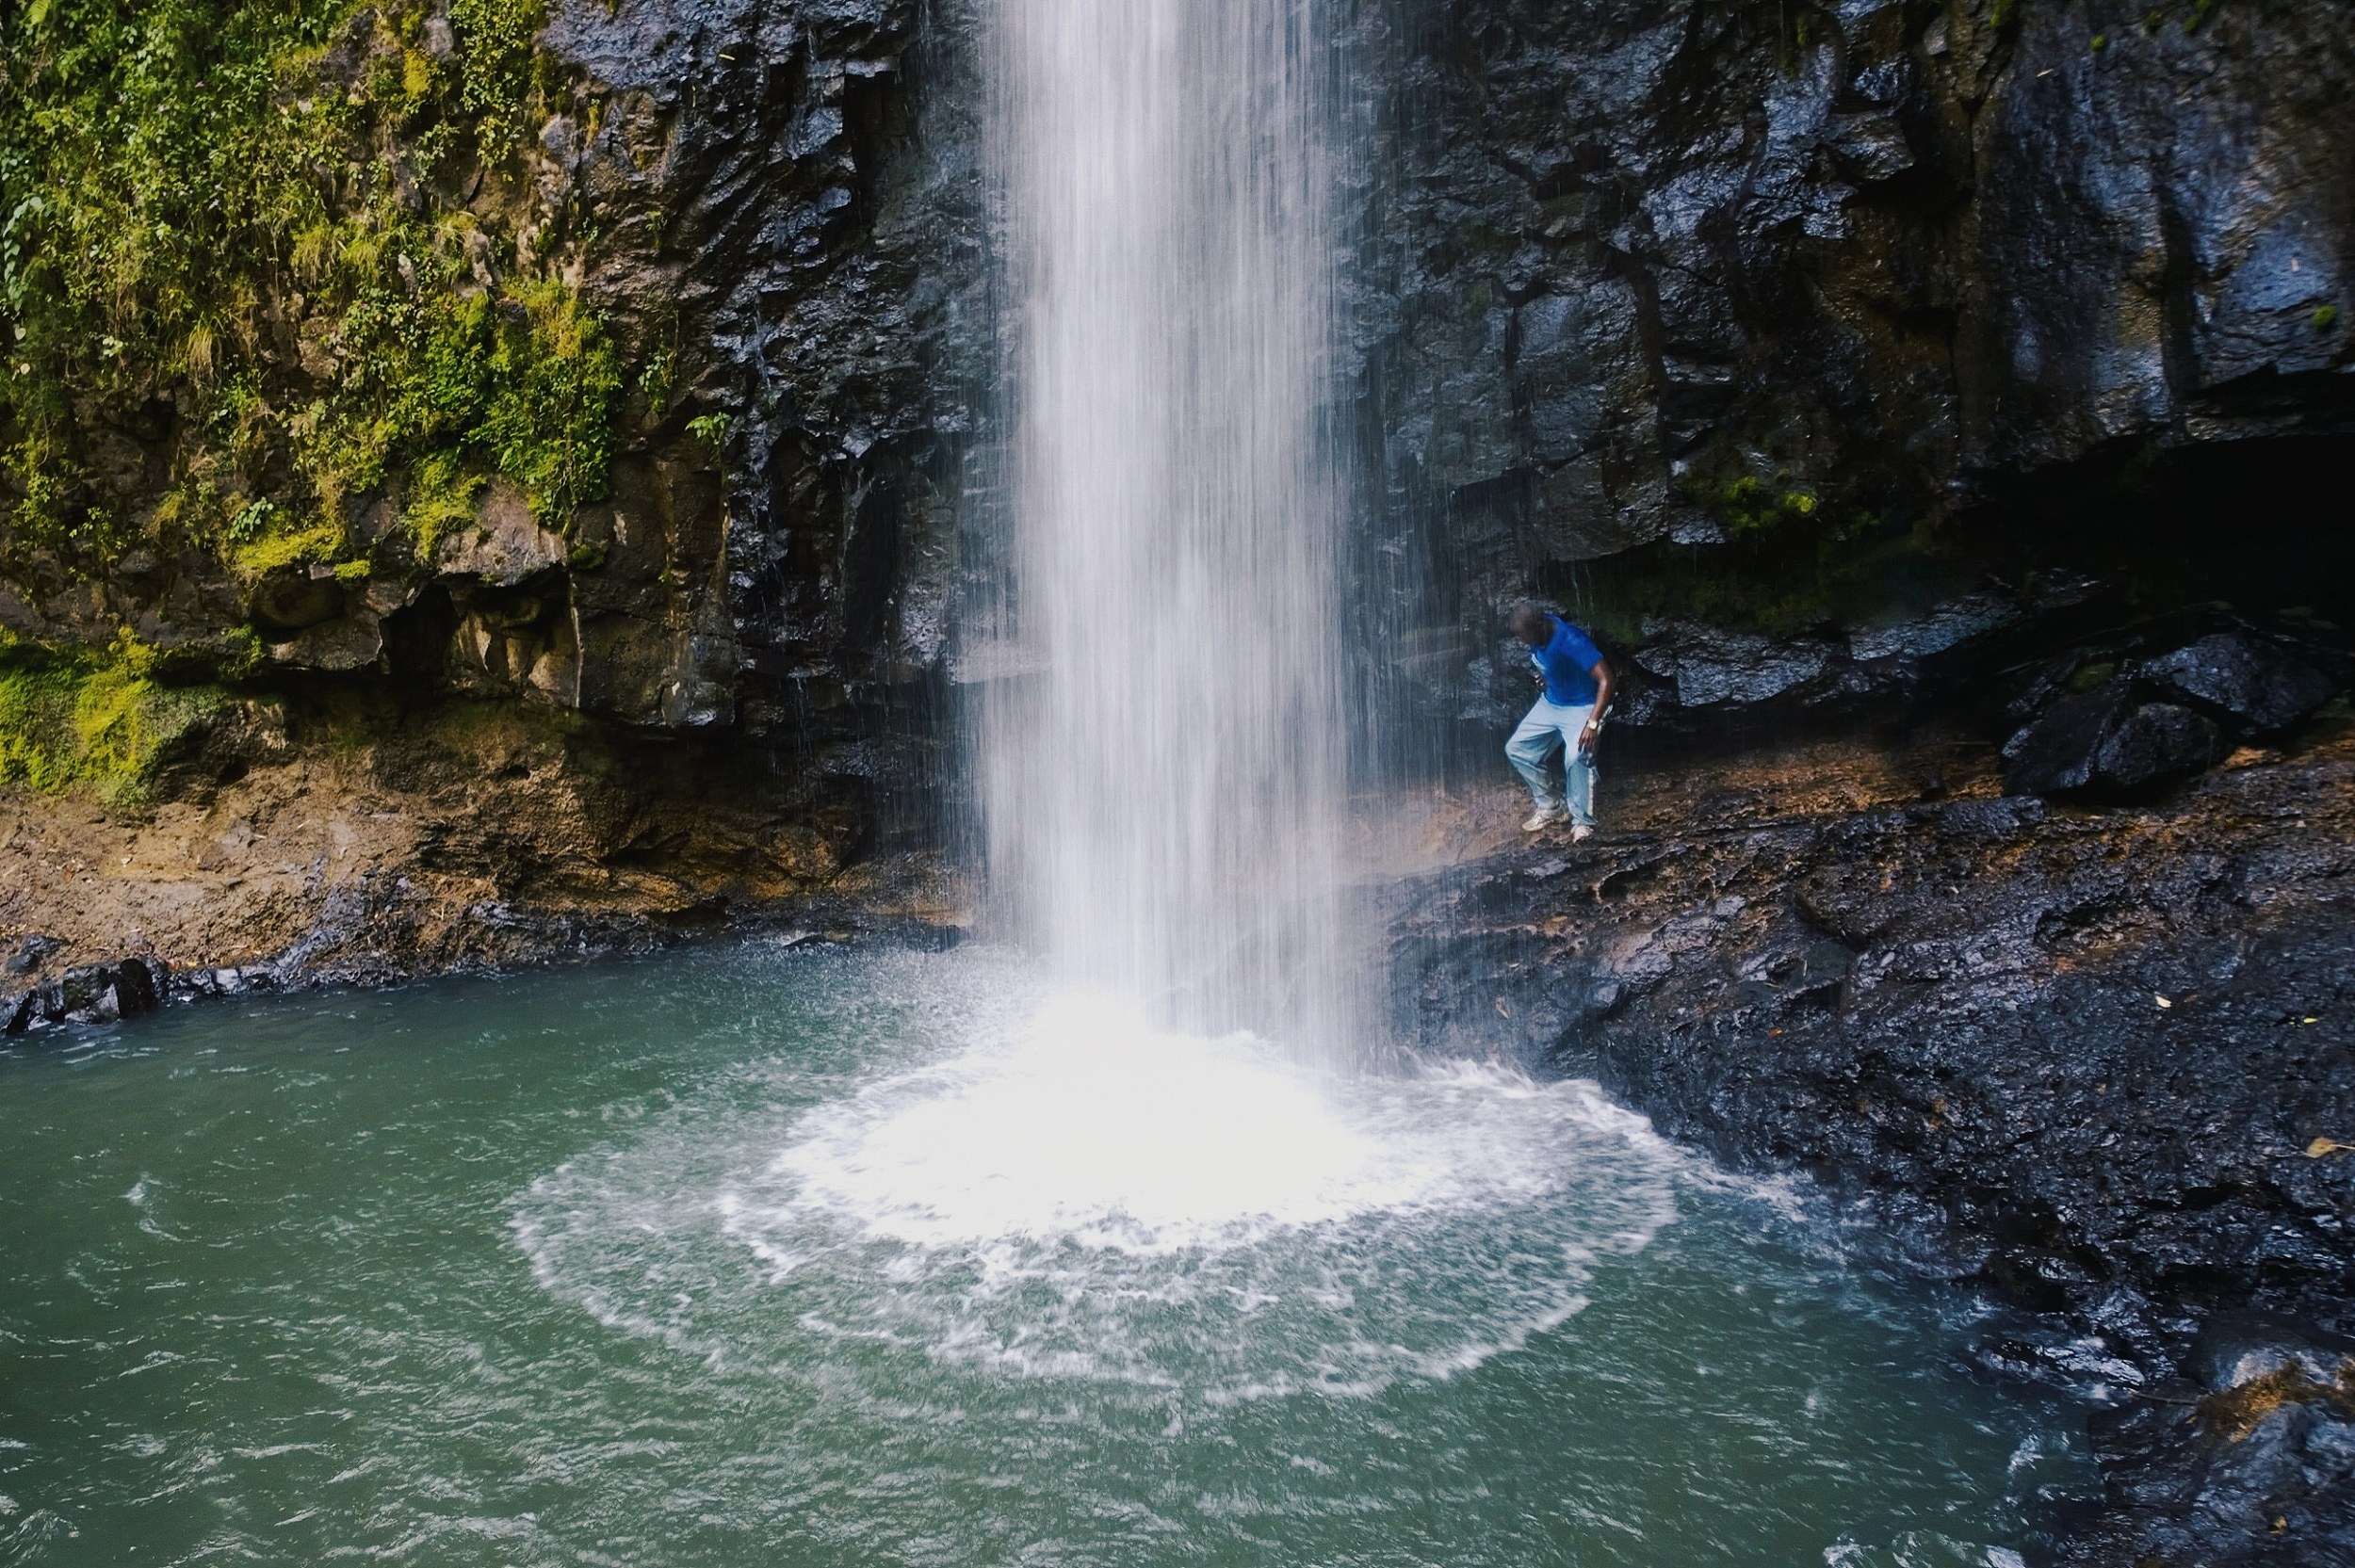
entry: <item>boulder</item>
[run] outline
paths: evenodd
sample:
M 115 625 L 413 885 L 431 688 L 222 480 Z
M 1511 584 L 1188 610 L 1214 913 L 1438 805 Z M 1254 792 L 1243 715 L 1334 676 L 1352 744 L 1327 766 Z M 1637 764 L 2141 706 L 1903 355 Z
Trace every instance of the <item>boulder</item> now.
M 1752 706 L 1794 695 L 1822 680 L 1841 651 L 1827 641 L 1813 638 L 1781 639 L 1689 624 L 1646 628 L 1652 639 L 1635 655 L 1635 662 L 1648 672 L 1673 682 L 1679 705 L 1688 708 Z
M 11 975 L 24 975 L 36 972 L 47 959 L 65 945 L 57 938 L 36 933 L 26 935 L 20 944 L 18 950 L 6 961 L 5 970 Z
M 2006 748 L 2005 789 L 2007 794 L 2071 795 L 2115 799 L 2136 795 L 2163 783 L 2201 771 L 2216 760 L 2222 747 L 2217 726 L 2201 714 L 2177 703 L 2140 702 L 2130 681 L 2114 679 L 2091 691 L 2063 696 L 2051 703 L 2038 719 L 2016 734 Z
M 381 622 L 375 614 L 363 611 L 306 626 L 290 639 L 268 644 L 271 661 L 286 666 L 333 671 L 348 671 L 376 666 L 384 649 Z
M 137 955 L 111 962 L 69 967 L 59 978 L 0 1001 L 0 1034 L 16 1035 L 61 1024 L 107 1024 L 154 1011 L 163 1004 L 170 968 L 160 958 Z
M 2056 794 L 2081 790 L 2091 784 L 2103 743 L 2125 713 L 2132 697 L 2124 683 L 2112 681 L 2091 691 L 2060 696 L 2005 745 L 2005 787 L 2006 794 Z
M 523 493 L 508 480 L 497 477 L 485 489 L 475 522 L 454 529 L 441 540 L 436 555 L 436 569 L 444 575 L 474 578 L 492 586 L 512 587 L 539 573 L 563 565 L 567 550 L 561 535 L 537 525 Z
M 345 589 L 331 571 L 299 564 L 270 571 L 251 587 L 247 607 L 253 621 L 267 632 L 295 633 L 334 619 L 346 611 Z
M 2220 734 L 2213 721 L 2187 707 L 2167 703 L 2146 703 L 2133 708 L 2106 735 L 2094 760 L 2093 782 L 2097 788 L 2117 794 L 2131 794 L 2166 781 L 2201 771 L 2221 755 Z
M 2336 691 L 2339 683 L 2275 645 L 2242 632 L 2226 632 L 2211 635 L 2141 667 L 2140 678 L 2168 696 L 2209 712 L 2238 735 L 2260 736 L 2282 732 L 2311 713 Z
M 63 1023 L 110 1023 L 154 1011 L 160 1006 L 167 969 L 159 959 L 130 957 L 112 962 L 76 966 L 67 970 L 58 986 Z

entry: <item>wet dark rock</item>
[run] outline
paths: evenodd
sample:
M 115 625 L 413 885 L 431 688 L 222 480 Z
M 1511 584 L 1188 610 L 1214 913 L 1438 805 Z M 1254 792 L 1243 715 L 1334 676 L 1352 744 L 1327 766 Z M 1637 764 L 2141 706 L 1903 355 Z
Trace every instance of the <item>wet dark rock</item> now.
M 153 956 L 134 955 L 113 962 L 68 967 L 57 979 L 0 1000 L 0 1032 L 12 1036 L 60 1025 L 110 1024 L 154 1011 L 161 1006 L 169 991 L 170 967 Z
M 2355 1491 L 2355 1341 L 2277 1321 L 2240 1320 L 2205 1330 L 2184 1374 L 2142 1398 L 2095 1415 L 2091 1436 L 2103 1467 L 2110 1515 L 2071 1546 L 2071 1563 L 2324 1564 L 2355 1560 L 2355 1525 L 2346 1502 Z
M 1403 1031 L 1435 1050 L 1489 1054 L 1502 1036 L 1537 1070 L 1595 1075 L 1615 1095 L 1740 1169 L 1802 1171 L 1873 1203 L 1899 1235 L 1936 1240 L 1922 1255 L 2025 1315 L 1982 1348 L 1981 1364 L 2114 1407 L 2100 1442 L 2112 1506 L 2101 1541 L 2146 1543 L 2087 1561 L 2335 1562 L 2355 1511 L 2337 1396 L 2300 1397 L 2236 1441 L 2184 1428 L 2197 1401 L 2257 1374 L 2202 1338 L 2211 1325 L 2264 1319 L 2328 1350 L 2355 1331 L 2355 743 L 2342 737 L 2314 752 L 2210 772 L 2154 806 L 2058 811 L 2033 798 L 1977 799 L 1812 817 L 1700 823 L 1691 832 L 1512 851 L 1400 892 L 1391 1011 Z M 2149 704 L 2105 708 L 2122 723 Z
M 69 968 L 60 983 L 65 1023 L 110 1023 L 154 1011 L 160 1006 L 168 985 L 168 969 L 159 960 L 135 955 L 110 963 Z
M 5 964 L 6 972 L 14 975 L 25 975 L 38 970 L 46 960 L 64 946 L 60 939 L 40 934 L 27 934 Z
M 2094 782 L 2122 796 L 2130 796 L 2154 784 L 2200 771 L 2221 756 L 2218 730 L 2208 719 L 2189 709 L 2170 703 L 2152 703 L 2134 707 L 2103 740 L 2093 769 Z
M 2181 700 L 2210 711 L 2243 736 L 2266 736 L 2284 731 L 2313 712 L 2337 689 L 2338 682 L 2272 644 L 2244 633 L 2218 633 L 2143 665 L 2137 674 L 2144 681 Z
M 2136 638 L 2103 651 L 2077 649 L 2048 658 L 2031 670 L 2008 706 L 2014 717 L 2030 718 L 2006 746 L 2006 787 L 2012 792 L 2124 799 L 2197 772 L 2221 759 L 2233 741 L 2279 738 L 2339 690 L 2340 681 L 2266 638 L 2246 630 L 2217 631 L 2155 657 L 2138 658 Z
M 2006 788 L 2017 794 L 2055 794 L 2083 789 L 2092 784 L 2105 741 L 2133 708 L 2132 692 L 2122 684 L 2111 683 L 2092 691 L 2064 696 L 2054 702 L 2036 721 L 2016 735 L 2006 748 Z
M 941 668 L 962 462 L 986 414 L 978 389 L 993 369 L 982 236 L 976 21 L 961 5 L 918 11 L 904 0 L 848 6 L 765 6 L 747 0 L 662 0 L 655 5 L 556 7 L 543 44 L 587 73 L 607 94 L 597 131 L 561 159 L 579 200 L 625 218 L 617 243 L 601 247 L 586 286 L 601 304 L 636 327 L 676 309 L 679 392 L 659 433 L 616 461 L 613 495 L 577 518 L 568 537 L 528 553 L 556 571 L 577 617 L 579 675 L 558 699 L 673 729 L 743 729 L 817 749 L 850 736 L 887 735 L 901 751 L 901 771 L 922 765 L 923 748 L 885 716 Z M 687 423 L 709 415 L 724 419 L 724 448 L 714 453 Z M 807 700 L 813 686 L 839 694 L 828 704 Z
M 2061 697 L 2006 746 L 2006 789 L 2013 793 L 2128 799 L 2159 784 L 2199 772 L 2222 755 L 2218 728 L 2204 716 L 2174 703 L 2138 702 L 2130 682 L 2115 679 L 2096 690 Z
M 176 978 L 175 988 L 190 997 L 230 996 L 278 989 L 277 972 L 269 964 L 252 964 L 241 966 L 230 965 L 194 969 Z
M 1765 703 L 1802 688 L 1820 687 L 1839 650 L 1830 642 L 1812 639 L 1783 639 L 1692 626 L 1663 629 L 1634 656 L 1640 667 L 1671 682 L 1678 704 L 1686 708 L 1750 706 Z
M 1366 362 L 1359 421 L 1373 447 L 1362 490 L 1370 577 L 1399 586 L 1375 613 L 1390 646 L 1462 626 L 1479 648 L 1500 604 L 1535 585 L 1611 607 L 1612 568 L 1632 546 L 1649 565 L 1646 583 L 1715 576 L 1718 630 L 1770 633 L 1785 652 L 1743 661 L 1731 686 L 1808 706 L 1826 629 L 1789 630 L 1785 589 L 1743 579 L 1870 538 L 1885 556 L 1905 524 L 1938 524 L 1947 561 L 1980 559 L 2015 584 L 2032 568 L 2084 568 L 2095 535 L 2114 528 L 2122 560 L 2178 547 L 2152 521 L 2177 499 L 2155 477 L 2215 453 L 2218 494 L 2248 508 L 2250 538 L 2220 537 L 2212 514 L 2182 538 L 2226 577 L 2249 558 L 2314 558 L 2338 533 L 2332 502 L 2354 392 L 2347 296 L 2355 129 L 2336 108 L 2355 87 L 2355 49 L 2294 0 L 2201 9 L 2198 25 L 2138 26 L 2061 7 L 1940 9 L 1870 3 L 1809 15 L 1678 3 L 1389 0 L 1355 29 L 1366 80 L 1392 84 L 1364 154 L 1373 220 L 1351 282 Z M 1511 670 L 1468 655 L 1449 668 L 1399 667 L 1393 698 L 1440 722 L 1510 687 Z M 1820 598 L 1861 663 L 1884 656 L 1869 630 L 1915 599 L 1909 587 L 1862 609 Z M 1665 697 L 1647 696 L 1644 721 L 1681 722 L 1679 688 L 1709 687 L 1703 659 L 1664 648 Z M 2269 507 L 2248 499 L 2259 480 L 2311 450 L 2313 481 Z M 1873 713 L 1909 693 L 1876 671 Z

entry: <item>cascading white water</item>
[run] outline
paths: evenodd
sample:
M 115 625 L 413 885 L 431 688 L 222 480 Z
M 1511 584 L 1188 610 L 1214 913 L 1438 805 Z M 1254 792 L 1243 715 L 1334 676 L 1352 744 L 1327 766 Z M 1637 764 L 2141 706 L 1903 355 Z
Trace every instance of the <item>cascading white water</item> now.
M 1338 847 L 1345 808 L 1340 715 L 1342 648 L 1335 552 L 1336 485 L 1321 424 L 1328 405 L 1334 328 L 1329 160 L 1320 50 L 1303 0 L 998 0 L 996 140 L 1006 198 L 1013 328 L 1007 371 L 1014 406 L 1012 628 L 1033 675 L 988 701 L 978 737 L 993 885 L 1064 978 L 1143 997 L 1165 1021 L 1198 1029 L 1248 1026 L 1332 1048 L 1355 1028 L 1345 924 L 1336 907 Z

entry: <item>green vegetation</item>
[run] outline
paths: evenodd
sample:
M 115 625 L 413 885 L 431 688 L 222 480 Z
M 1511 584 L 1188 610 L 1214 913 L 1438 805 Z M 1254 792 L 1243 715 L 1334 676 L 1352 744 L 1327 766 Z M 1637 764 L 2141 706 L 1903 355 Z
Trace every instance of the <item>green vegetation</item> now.
M 310 561 L 358 572 L 367 553 L 423 554 L 496 473 L 513 480 L 552 525 L 604 491 L 622 379 L 618 349 L 599 318 L 505 216 L 528 201 L 523 159 L 529 127 L 572 105 L 530 43 L 543 21 L 539 0 L 455 0 L 443 23 L 419 0 L 32 0 L 0 23 L 0 572 L 41 549 L 84 574 L 138 543 L 208 549 L 245 574 Z M 354 517 L 377 501 L 401 526 L 355 535 Z M 126 434 L 150 471 L 122 460 Z
M 1951 570 L 1912 529 L 1877 525 L 1853 532 L 1806 530 L 1747 538 L 1721 547 L 1696 549 L 1662 542 L 1581 565 L 1572 580 L 1549 585 L 1589 607 L 1593 627 L 1606 637 L 1627 643 L 1641 642 L 1643 624 L 1652 618 L 1697 621 L 1727 628 L 1788 637 L 1837 622 L 1869 621 L 1891 605 L 1912 602 L 1929 586 L 1944 582 Z
M 2071 693 L 2081 695 L 2097 689 L 2108 682 L 2117 672 L 2116 661 L 2098 661 L 2085 665 L 2074 671 L 2068 684 L 2068 688 Z
M 2089 41 L 2089 48 L 2091 52 L 2098 54 L 2105 51 L 2109 43 L 2109 35 L 2105 32 L 2093 34 Z
M 1790 485 L 1787 471 L 1779 472 L 1773 485 L 1747 472 L 1717 485 L 1687 481 L 1686 493 L 1715 516 L 1730 536 L 1736 539 L 1816 515 L 1819 502 L 1813 490 Z
M 1577 600 L 1601 634 L 1625 642 L 1638 641 L 1648 618 L 1686 619 L 1785 637 L 1835 622 L 1868 619 L 1892 603 L 1912 602 L 1943 582 L 1953 570 L 1921 530 L 1830 497 L 1794 472 L 1755 452 L 1726 451 L 1684 477 L 1686 499 L 1717 523 L 1727 542 L 1697 549 L 1663 542 L 1581 565 L 1569 578 L 1548 586 Z
M 2335 325 L 2339 314 L 2335 304 L 2327 303 L 2316 308 L 2310 315 L 2310 324 L 2316 331 L 2326 331 Z
M 46 791 L 86 785 L 109 803 L 132 803 L 140 799 L 156 770 L 199 733 L 224 699 L 217 687 L 172 687 L 160 678 L 156 653 L 126 635 L 106 650 L 62 656 L 15 642 L 0 644 L 0 784 L 23 783 Z
M 687 423 L 689 432 L 706 445 L 716 461 L 723 456 L 729 424 L 728 416 L 723 412 L 711 412 L 690 419 Z

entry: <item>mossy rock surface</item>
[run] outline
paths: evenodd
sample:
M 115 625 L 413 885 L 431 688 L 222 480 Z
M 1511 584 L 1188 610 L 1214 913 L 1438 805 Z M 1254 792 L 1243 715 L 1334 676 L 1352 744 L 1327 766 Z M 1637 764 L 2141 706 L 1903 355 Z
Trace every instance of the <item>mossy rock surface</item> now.
M 247 581 L 297 563 L 357 573 L 430 562 L 436 542 L 495 476 L 522 489 L 537 517 L 556 528 L 608 488 L 623 358 L 614 335 L 575 285 L 584 243 L 534 219 L 535 127 L 575 111 L 572 84 L 532 47 L 544 19 L 539 0 L 352 6 L 347 0 L 36 0 L 0 25 L 0 311 L 11 333 L 9 375 L 0 379 L 0 576 L 97 579 L 133 550 L 205 553 Z

